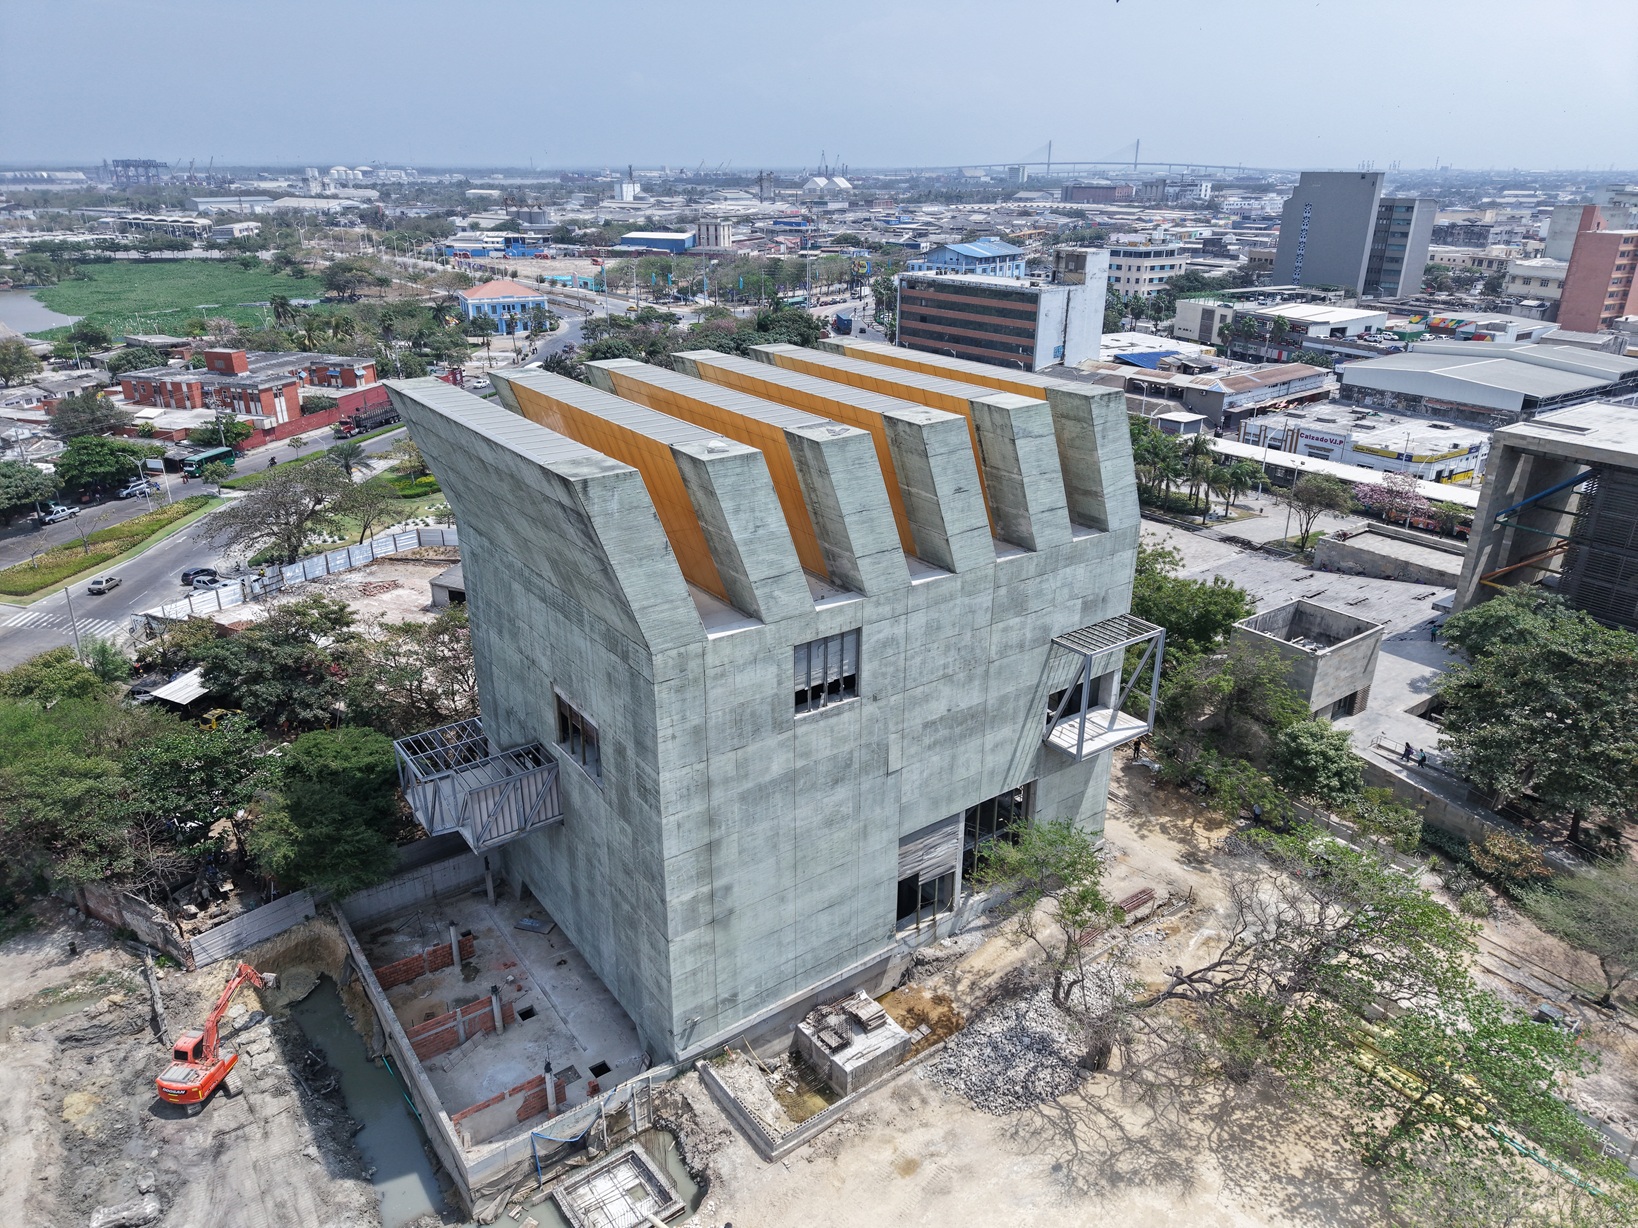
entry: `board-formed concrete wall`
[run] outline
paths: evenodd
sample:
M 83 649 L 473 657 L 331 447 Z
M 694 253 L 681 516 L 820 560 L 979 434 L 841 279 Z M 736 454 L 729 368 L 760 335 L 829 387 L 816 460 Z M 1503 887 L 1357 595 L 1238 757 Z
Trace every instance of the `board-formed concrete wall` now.
M 1338 700 L 1368 692 L 1373 680 L 1383 632 L 1382 625 L 1299 599 L 1264 611 L 1237 622 L 1231 630 L 1231 645 L 1238 650 L 1273 652 L 1285 662 L 1287 682 L 1308 702 L 1311 711 L 1328 716 Z
M 1034 780 L 1036 820 L 1064 819 L 1101 831 L 1109 755 L 1079 763 L 1043 743 L 1052 637 L 1128 611 L 1138 528 L 1126 428 L 1119 394 L 1062 405 L 980 394 L 981 437 L 997 468 L 986 484 L 971 448 L 951 448 L 943 415 L 902 415 L 893 446 L 915 460 L 915 530 L 938 561 L 906 557 L 875 446 L 865 431 L 832 422 L 784 430 L 829 577 L 804 575 L 762 453 L 732 440 L 671 444 L 677 470 L 699 517 L 730 603 L 687 586 L 638 471 L 526 419 L 534 395 L 582 396 L 543 372 L 504 373 L 497 405 L 429 379 L 387 385 L 448 496 L 460 528 L 485 730 L 501 746 L 556 742 L 555 694 L 597 723 L 601 742 L 601 781 L 559 754 L 564 822 L 503 847 L 508 875 L 528 885 L 626 1008 L 655 1059 L 671 1059 L 805 994 L 817 994 L 894 949 L 900 837 Z M 792 704 L 793 647 L 852 630 L 860 633 L 858 698 L 799 715 Z M 982 499 L 987 486 L 1013 539 L 990 539 Z M 1065 471 L 1091 463 L 1101 471 L 1073 474 L 1076 504 L 1065 495 Z M 1071 514 L 1095 497 L 1097 525 Z

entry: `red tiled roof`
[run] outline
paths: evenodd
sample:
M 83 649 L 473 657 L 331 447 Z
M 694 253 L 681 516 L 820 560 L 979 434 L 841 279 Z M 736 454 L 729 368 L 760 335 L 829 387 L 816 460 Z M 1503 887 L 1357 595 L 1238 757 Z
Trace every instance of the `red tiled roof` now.
M 508 298 L 532 296 L 536 297 L 545 295 L 545 287 L 536 285 L 528 285 L 509 279 L 500 279 L 487 282 L 472 288 L 460 291 L 459 296 L 465 299 Z

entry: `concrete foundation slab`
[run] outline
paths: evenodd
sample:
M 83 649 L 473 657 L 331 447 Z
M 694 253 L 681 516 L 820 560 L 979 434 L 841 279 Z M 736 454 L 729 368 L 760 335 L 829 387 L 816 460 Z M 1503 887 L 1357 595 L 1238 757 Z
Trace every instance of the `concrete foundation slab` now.
M 514 1020 L 499 1032 L 485 1031 L 422 1062 L 429 1079 L 452 1116 L 501 1096 L 497 1109 L 460 1122 L 475 1143 L 521 1121 L 524 1097 L 508 1094 L 544 1074 L 550 1062 L 554 1109 L 585 1102 L 591 1081 L 605 1091 L 640 1072 L 647 1064 L 634 1024 L 548 915 L 530 897 L 521 902 L 499 896 L 493 906 L 479 894 L 449 899 L 380 920 L 362 936 L 371 965 L 378 968 L 450 939 L 450 928 L 471 933 L 473 954 L 458 967 L 448 966 L 386 991 L 394 1012 L 407 1031 L 489 996 L 493 985 Z M 518 921 L 532 922 L 538 928 L 516 929 Z M 565 1095 L 560 1099 L 555 1086 L 561 1078 Z M 543 1096 L 530 1103 L 544 1109 Z

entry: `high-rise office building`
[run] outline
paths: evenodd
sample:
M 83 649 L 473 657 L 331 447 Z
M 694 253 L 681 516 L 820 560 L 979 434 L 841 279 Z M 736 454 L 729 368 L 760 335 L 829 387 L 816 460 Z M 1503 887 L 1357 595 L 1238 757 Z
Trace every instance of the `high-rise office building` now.
M 1595 332 L 1611 329 L 1620 317 L 1638 314 L 1638 229 L 1618 229 L 1611 225 L 1612 217 L 1626 221 L 1634 211 L 1622 208 L 1585 205 L 1582 209 L 1562 287 L 1558 316 L 1560 326 L 1572 331 Z
M 1284 206 L 1273 276 L 1276 284 L 1337 287 L 1361 294 L 1390 298 L 1419 291 L 1438 202 L 1429 199 L 1384 197 L 1382 172 L 1303 172 L 1297 187 Z

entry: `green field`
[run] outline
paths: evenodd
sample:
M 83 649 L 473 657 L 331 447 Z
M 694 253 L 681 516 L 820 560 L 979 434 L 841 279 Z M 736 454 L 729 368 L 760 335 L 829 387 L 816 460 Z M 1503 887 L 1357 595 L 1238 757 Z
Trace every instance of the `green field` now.
M 120 262 L 82 266 L 89 280 L 72 280 L 39 289 L 35 296 L 49 308 L 72 316 L 87 317 L 118 335 L 135 332 L 181 333 L 184 322 L 193 317 L 226 317 L 247 325 L 269 323 L 265 309 L 245 305 L 266 302 L 276 293 L 295 298 L 319 298 L 324 291 L 317 277 L 294 279 L 263 266 L 245 270 L 235 261 L 183 260 L 159 262 Z M 53 329 L 31 334 L 50 340 L 67 329 Z

